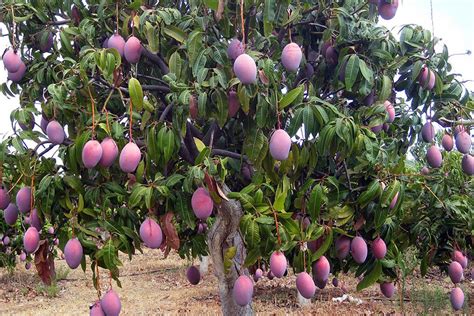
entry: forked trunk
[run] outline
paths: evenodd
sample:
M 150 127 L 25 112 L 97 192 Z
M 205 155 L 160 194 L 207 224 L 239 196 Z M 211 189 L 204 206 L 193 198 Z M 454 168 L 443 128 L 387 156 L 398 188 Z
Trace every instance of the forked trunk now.
M 243 212 L 240 202 L 233 200 L 225 201 L 224 199 L 221 204 L 216 206 L 217 212 L 216 221 L 208 233 L 208 244 L 213 264 L 215 274 L 218 280 L 219 293 L 223 315 L 253 315 L 253 310 L 251 304 L 242 307 L 236 304 L 232 296 L 232 291 L 235 280 L 239 277 L 239 272 L 242 271 L 248 275 L 248 269 L 241 269 L 241 263 L 244 262 L 246 254 L 245 246 L 239 231 L 239 225 Z M 226 274 L 224 270 L 224 254 L 227 248 L 235 246 L 237 250 L 230 272 Z M 223 189 L 226 194 L 230 191 L 225 186 Z

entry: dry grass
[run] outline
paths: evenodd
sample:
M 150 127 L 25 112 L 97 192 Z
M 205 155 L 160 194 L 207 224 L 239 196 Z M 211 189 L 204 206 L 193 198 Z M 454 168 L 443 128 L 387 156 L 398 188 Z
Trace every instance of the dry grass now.
M 160 251 L 147 251 L 143 254 L 136 255 L 130 263 L 126 257 L 122 258 L 124 265 L 121 269 L 121 280 L 123 288 L 114 287 L 122 299 L 122 315 L 155 315 L 159 314 L 188 315 L 215 315 L 220 313 L 219 300 L 216 289 L 216 279 L 210 271 L 198 286 L 193 286 L 188 283 L 184 273 L 188 263 L 173 254 L 164 259 Z M 8 274 L 6 270 L 0 270 L 0 315 L 87 315 L 89 305 L 97 299 L 97 294 L 92 284 L 90 271 L 83 272 L 79 269 L 67 273 L 61 273 L 63 279 L 59 278 L 56 283 L 57 289 L 53 298 L 48 292 L 38 290 L 39 279 L 36 277 L 34 269 L 27 271 L 20 265 L 13 274 Z M 314 315 L 323 314 L 327 315 L 368 314 L 401 314 L 401 310 L 398 297 L 389 300 L 382 297 L 376 285 L 359 293 L 355 292 L 356 280 L 349 276 L 342 276 L 339 280 L 349 294 L 363 300 L 363 304 L 357 306 L 350 302 L 334 303 L 331 298 L 343 295 L 342 289 L 328 285 L 324 290 L 318 291 L 311 304 L 300 308 L 296 300 L 295 276 L 291 275 L 283 279 L 261 280 L 256 284 L 253 303 L 255 312 L 261 315 Z M 438 273 L 430 280 L 413 278 L 407 282 L 408 291 L 404 306 L 407 313 L 422 313 L 453 314 L 447 299 L 450 283 Z M 464 281 L 463 286 L 466 294 L 471 298 L 470 306 L 474 306 L 473 301 L 474 285 Z M 64 260 L 57 260 L 57 268 L 64 272 L 65 264 Z M 107 285 L 109 281 L 104 270 L 102 275 L 102 285 Z M 467 308 L 464 312 L 468 314 L 472 312 Z

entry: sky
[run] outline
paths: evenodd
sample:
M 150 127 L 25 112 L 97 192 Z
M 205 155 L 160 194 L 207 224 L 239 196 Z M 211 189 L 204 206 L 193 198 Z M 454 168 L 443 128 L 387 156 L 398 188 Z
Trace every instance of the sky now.
M 474 20 L 472 16 L 474 13 L 474 1 L 470 0 L 401 0 L 396 16 L 391 21 L 385 21 L 381 20 L 379 23 L 383 25 L 397 33 L 399 26 L 406 24 L 418 24 L 432 31 L 431 11 L 430 4 L 432 1 L 433 9 L 434 35 L 440 39 L 448 46 L 450 55 L 455 54 L 464 53 L 468 50 L 474 53 Z M 18 98 L 8 98 L 0 93 L 0 106 L 2 109 L 0 117 L 0 139 L 3 139 L 5 134 L 11 134 L 10 116 L 10 112 L 19 106 Z M 474 54 L 469 55 L 453 56 L 451 62 L 453 66 L 453 72 L 458 73 L 463 75 L 463 80 L 474 80 Z M 0 39 L 0 51 L 2 52 L 10 45 L 7 37 L 3 35 Z M 6 82 L 7 72 L 0 66 L 0 83 Z M 466 83 L 467 88 L 474 92 L 474 81 Z M 2 35 L 6 33 L 5 25 L 0 24 Z

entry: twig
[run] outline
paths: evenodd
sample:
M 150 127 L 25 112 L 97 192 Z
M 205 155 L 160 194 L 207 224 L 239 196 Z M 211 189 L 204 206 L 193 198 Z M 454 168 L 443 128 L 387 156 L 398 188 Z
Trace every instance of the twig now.
M 349 189 L 352 193 L 352 190 L 353 192 L 351 182 L 347 167 L 347 164 L 345 160 L 343 160 L 343 164 L 345 171 L 345 173 L 347 180 L 349 188 Z
M 456 121 L 447 119 L 443 117 L 442 117 L 438 120 L 445 122 L 453 124 L 466 125 L 474 125 L 474 120 L 467 120 L 461 119 Z
M 165 120 L 173 105 L 173 102 L 172 102 L 168 104 L 163 111 L 159 118 L 159 122 L 161 122 Z
M 71 21 L 71 19 L 65 19 L 67 20 L 53 21 L 48 21 L 47 24 L 50 25 L 58 26 L 60 25 L 69 24 Z
M 39 154 L 38 153 L 38 157 L 41 157 L 47 153 L 56 146 L 53 144 L 51 144 L 51 145 Z
M 163 74 L 168 74 L 169 72 L 169 68 L 164 59 L 159 53 L 157 54 L 155 54 L 153 53 L 143 46 L 141 47 L 143 48 L 142 52 L 146 57 L 156 64 L 157 64 Z
M 51 143 L 51 141 L 43 141 L 39 143 L 38 143 L 33 150 L 33 154 L 32 152 L 33 156 L 35 152 L 36 153 L 39 148 L 40 147 L 45 145 L 46 144 Z
M 236 159 L 242 159 L 247 160 L 248 158 L 244 155 L 237 153 L 221 149 L 214 149 L 216 148 L 212 149 L 211 154 L 212 155 L 228 157 Z

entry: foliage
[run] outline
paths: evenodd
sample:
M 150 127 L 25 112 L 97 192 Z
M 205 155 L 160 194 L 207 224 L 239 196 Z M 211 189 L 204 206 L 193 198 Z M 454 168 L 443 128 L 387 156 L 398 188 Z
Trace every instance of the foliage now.
M 417 25 L 404 25 L 399 39 L 378 23 L 375 7 L 362 0 L 330 1 L 289 1 L 247 0 L 244 5 L 246 51 L 258 64 L 258 83 L 244 86 L 234 75 L 226 52 L 229 39 L 242 36 L 239 4 L 234 1 L 159 1 L 119 1 L 118 32 L 125 38 L 134 33 L 145 47 L 139 64 L 128 64 L 115 49 L 101 48 L 116 28 L 116 2 L 111 0 L 59 1 L 4 1 L 0 11 L 28 67 L 27 75 L 19 84 L 7 82 L 0 87 L 5 95 L 20 95 L 20 107 L 10 114 L 15 133 L 2 142 L 3 182 L 13 197 L 21 186 L 34 185 L 34 203 L 44 224 L 55 226 L 61 250 L 72 235 L 78 236 L 93 271 L 96 265 L 110 270 L 118 282 L 121 251 L 131 256 L 142 248 L 137 229 L 146 216 L 161 218 L 166 238 L 163 251 L 178 250 L 182 258 L 207 254 L 205 235 L 199 234 L 190 203 L 192 192 L 205 182 L 216 204 L 223 198 L 218 189 L 225 183 L 233 191 L 226 196 L 240 201 L 245 212 L 239 225 L 248 251 L 245 266 L 268 260 L 274 249 L 282 249 L 296 272 L 308 269 L 322 254 L 329 258 L 333 272 L 355 270 L 357 276 L 366 274 L 362 288 L 376 281 L 399 278 L 397 267 L 401 254 L 411 245 L 419 247 L 423 266 L 446 263 L 452 248 L 472 249 L 474 190 L 472 178 L 461 173 L 459 153 L 444 153 L 444 166 L 424 178 L 410 160 L 409 149 L 421 142 L 418 135 L 426 115 L 443 124 L 469 118 L 474 108 L 471 96 L 451 69 L 447 46 L 436 52 L 439 39 Z M 81 156 L 84 143 L 92 138 L 112 137 L 120 148 L 133 139 L 143 154 L 135 174 L 125 174 L 116 164 L 109 168 L 84 169 Z M 337 261 L 333 242 L 340 235 L 354 236 L 358 234 L 370 241 L 381 235 L 388 246 L 388 255 L 379 262 L 371 256 L 359 267 L 352 259 Z M 47 144 L 42 130 L 21 130 L 18 125 L 27 121 L 28 113 L 56 120 L 67 128 L 67 142 L 57 147 Z M 276 163 L 268 152 L 268 141 L 277 125 L 285 129 L 294 140 L 288 160 Z M 299 73 L 287 73 L 279 62 L 283 46 L 291 40 L 303 47 L 304 55 Z M 25 229 L 19 220 L 13 228 L 0 221 L 0 233 L 15 236 L 12 255 L 21 249 L 21 235 Z M 423 64 L 436 73 L 435 89 L 425 90 L 417 80 Z M 393 102 L 398 117 L 378 135 L 370 129 L 387 121 L 384 100 Z M 37 48 L 41 32 L 54 32 L 54 48 L 44 55 Z M 330 64 L 319 52 L 325 41 L 333 44 L 338 53 L 337 65 Z M 227 94 L 236 90 L 242 109 L 233 117 L 228 116 Z M 307 242 L 320 238 L 325 241 L 316 253 L 304 252 Z M 197 103 L 198 117 L 190 120 L 190 103 Z M 309 216 L 311 223 L 306 229 L 296 215 Z M 388 207 L 398 192 L 398 201 L 392 210 Z M 43 156 L 50 150 L 56 150 L 52 158 Z M 372 93 L 376 102 L 366 102 Z M 42 238 L 55 238 L 43 232 Z

